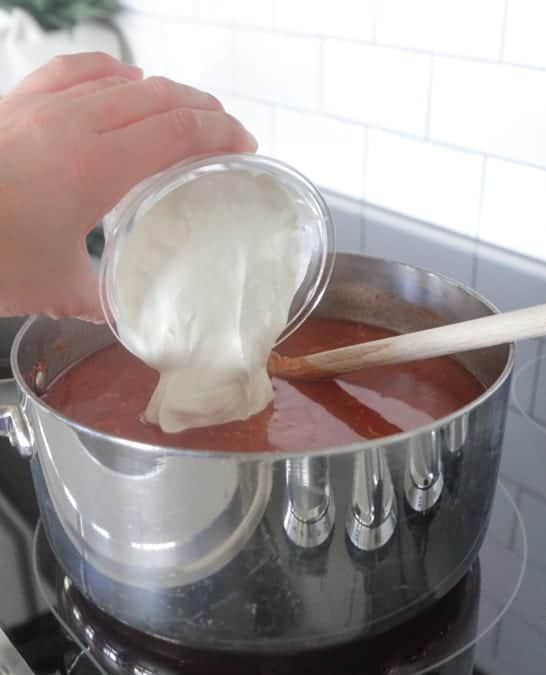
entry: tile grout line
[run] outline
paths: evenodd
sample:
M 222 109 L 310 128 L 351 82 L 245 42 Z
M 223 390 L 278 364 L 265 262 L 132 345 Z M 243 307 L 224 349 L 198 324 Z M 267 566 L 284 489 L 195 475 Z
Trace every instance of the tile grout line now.
M 504 0 L 504 8 L 502 22 L 501 34 L 501 38 L 498 63 L 503 63 L 505 48 L 506 35 L 507 25 L 508 12 L 509 0 Z
M 365 144 L 363 156 L 363 176 L 362 195 L 359 218 L 360 228 L 360 253 L 364 253 L 366 244 L 366 233 L 367 229 L 366 224 L 366 220 L 364 216 L 364 205 L 366 202 L 367 187 L 368 171 L 369 141 L 369 131 L 367 127 L 364 127 L 364 134 Z
M 363 126 L 364 138 L 364 149 L 362 161 L 362 166 L 363 172 L 362 176 L 361 197 L 362 201 L 365 201 L 367 192 L 368 167 L 369 147 L 369 129 L 365 126 Z
M 373 0 L 372 7 L 372 16 L 371 39 L 371 43 L 375 45 L 377 44 L 377 28 L 379 9 L 379 0 Z
M 479 230 L 473 235 L 463 235 L 474 244 L 474 261 L 471 279 L 472 285 L 476 287 L 479 264 L 479 248 L 482 243 L 495 248 L 496 250 L 519 255 L 523 258 L 543 266 L 546 261 L 541 258 L 521 253 L 517 254 L 514 250 L 498 244 L 480 239 L 480 232 Z M 246 96 L 239 96 L 234 96 L 244 102 L 254 103 L 263 106 L 274 114 L 275 124 L 277 113 L 284 110 L 292 111 L 302 113 L 301 109 L 284 105 L 279 105 Z M 367 185 L 368 171 L 368 167 L 367 156 L 369 144 L 369 132 L 378 130 L 384 133 L 390 133 L 392 132 L 356 123 L 350 122 L 349 123 L 362 128 L 366 135 L 366 144 L 365 148 L 366 158 L 366 162 L 364 170 L 364 180 Z M 349 199 L 354 199 L 368 203 L 373 206 L 373 202 L 367 200 L 366 195 L 366 189 L 364 189 L 363 196 L 360 198 L 343 193 L 338 193 Z M 447 228 L 431 221 L 426 221 L 426 225 L 444 231 L 456 233 L 453 229 Z M 481 210 L 483 202 L 484 178 L 482 171 L 480 194 L 480 211 L 478 225 L 481 218 Z M 438 144 L 431 141 L 425 141 L 421 138 L 410 138 L 410 139 L 444 148 L 443 144 Z M 340 122 L 344 122 L 344 120 L 340 120 L 334 116 L 320 115 L 328 119 Z M 487 161 L 496 157 L 489 155 L 481 155 L 483 161 Z M 417 217 L 402 213 L 401 215 L 424 222 Z M 383 205 L 376 204 L 379 208 L 383 208 L 387 210 L 393 210 Z M 218 89 L 215 93 L 221 95 L 221 93 L 229 95 L 228 91 L 219 92 Z M 400 134 L 396 132 L 391 134 L 406 137 L 404 134 Z M 274 145 L 276 152 L 276 138 L 275 136 Z M 497 158 L 503 161 L 507 161 L 503 158 Z M 516 164 L 522 164 L 519 162 L 510 162 Z M 479 153 L 467 153 L 476 155 Z M 312 111 L 311 115 L 316 114 Z M 531 167 L 539 170 L 537 167 Z
M 405 139 L 430 144 L 436 147 L 451 150 L 469 155 L 486 156 L 490 159 L 498 160 L 541 171 L 546 172 L 546 164 L 537 164 L 523 160 L 516 159 L 490 152 L 485 153 L 482 149 L 472 148 L 443 141 L 433 138 L 424 139 L 423 136 L 400 130 L 371 123 L 364 121 L 332 114 L 325 111 L 320 111 L 320 115 L 339 122 L 363 126 L 370 130 L 379 131 Z M 277 105 L 289 111 L 312 115 L 318 112 L 312 108 L 294 106 L 282 102 L 263 99 L 243 94 L 238 95 L 248 101 L 270 106 Z
M 277 0 L 272 0 L 271 3 L 271 26 L 275 29 L 276 29 L 277 19 Z
M 505 484 L 507 479 L 514 485 L 515 489 L 521 491 L 521 496 L 526 496 L 538 501 L 544 501 L 544 492 L 537 490 L 537 489 L 519 481 L 507 474 L 499 472 L 499 479 Z M 521 415 L 520 411 L 510 407 L 511 412 L 517 411 Z M 520 508 L 518 500 L 514 497 L 517 506 Z M 521 498 L 518 493 L 518 498 Z
M 500 638 L 502 623 L 500 620 L 496 625 L 493 626 L 493 632 L 492 630 L 494 636 L 493 641 L 493 651 L 495 658 L 495 660 L 498 659 L 498 656 L 500 648 Z
M 513 552 L 515 552 L 515 548 L 517 533 L 518 532 L 517 523 L 516 519 L 514 517 L 508 543 L 508 549 Z M 520 485 L 516 484 L 516 494 L 512 495 L 515 503 L 518 508 L 521 512 L 521 501 L 524 488 Z
M 324 72 L 325 50 L 325 39 L 321 37 L 319 44 L 319 58 L 318 75 L 319 79 L 318 86 L 318 91 L 317 112 L 321 115 L 323 110 L 324 104 L 324 97 L 325 81 Z
M 483 212 L 483 206 L 485 190 L 486 179 L 488 159 L 488 155 L 484 153 L 482 163 L 482 168 L 480 180 L 479 198 L 477 218 L 476 227 L 476 239 L 481 241 L 481 224 Z
M 480 258 L 479 253 L 479 245 L 481 241 L 480 237 L 482 213 L 484 197 L 486 176 L 486 172 L 488 157 L 484 154 L 482 164 L 482 170 L 480 180 L 480 186 L 478 210 L 476 228 L 474 254 L 473 252 L 472 275 L 472 287 L 476 289 L 477 285 L 479 266 L 479 262 Z
M 147 16 L 158 21 L 177 20 L 181 23 L 186 23 L 209 27 L 236 28 L 245 32 L 258 32 L 304 39 L 319 39 L 324 38 L 349 43 L 390 49 L 395 51 L 456 60 L 472 63 L 522 69 L 542 72 L 546 72 L 546 65 L 542 66 L 534 64 L 509 61 L 499 61 L 498 57 L 480 57 L 469 55 L 420 49 L 392 43 L 385 43 L 369 40 L 361 40 L 351 37 L 346 37 L 324 33 L 311 33 L 258 24 L 243 24 L 235 22 L 215 22 L 211 20 L 197 19 L 181 16 L 171 12 L 146 12 L 133 9 L 129 7 L 125 11 L 143 16 Z
M 272 108 L 272 147 L 274 156 L 278 155 L 277 154 L 277 148 L 278 114 L 278 106 L 273 105 Z
M 427 105 L 425 125 L 425 139 L 430 140 L 431 119 L 432 109 L 433 86 L 434 74 L 434 56 L 430 56 L 429 73 L 429 83 L 427 97 Z
M 473 289 L 477 290 L 477 284 L 478 270 L 479 262 L 478 241 L 476 241 L 476 245 L 474 249 L 472 260 L 471 284 Z
M 231 95 L 234 96 L 236 91 L 236 86 L 237 76 L 236 74 L 238 70 L 238 60 L 236 56 L 237 47 L 236 46 L 236 29 L 232 29 L 231 34 L 231 58 L 232 62 L 231 67 Z
M 530 403 L 530 409 L 528 413 L 534 421 L 536 418 L 536 405 L 538 394 L 538 390 L 540 371 L 540 366 L 535 369 L 532 386 L 532 393 Z M 539 339 L 539 347 L 537 356 L 539 360 L 546 356 L 546 342 L 544 338 Z M 541 365 L 545 361 L 540 361 Z

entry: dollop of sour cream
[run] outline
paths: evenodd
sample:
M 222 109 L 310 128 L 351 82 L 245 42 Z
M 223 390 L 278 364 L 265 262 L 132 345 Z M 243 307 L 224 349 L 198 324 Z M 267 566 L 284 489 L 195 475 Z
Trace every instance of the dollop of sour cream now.
M 145 419 L 169 432 L 245 419 L 265 408 L 273 398 L 272 384 L 267 372 L 267 361 L 272 348 L 287 323 L 289 310 L 300 281 L 305 260 L 305 247 L 299 225 L 302 208 L 285 188 L 270 175 L 238 170 L 202 175 L 171 191 L 139 218 L 127 237 L 119 258 L 116 279 L 119 310 L 118 330 L 123 343 L 142 360 L 160 373 L 159 381 L 145 412 Z

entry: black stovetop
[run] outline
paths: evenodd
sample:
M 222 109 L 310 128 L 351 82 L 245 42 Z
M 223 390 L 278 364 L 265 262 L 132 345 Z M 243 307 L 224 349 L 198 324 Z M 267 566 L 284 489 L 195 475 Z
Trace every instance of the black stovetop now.
M 478 636 L 487 629 L 472 651 L 427 671 L 430 675 L 545 675 L 546 663 L 546 339 L 519 344 L 501 468 L 501 481 L 488 536 L 478 565 L 443 605 L 385 640 L 365 644 L 369 662 L 358 665 L 358 673 L 372 675 L 418 672 L 419 667 L 411 665 L 425 634 L 433 625 L 440 634 L 448 634 L 450 612 L 465 609 L 474 618 L 472 607 L 479 605 L 479 617 L 473 627 Z M 337 224 L 339 249 L 391 258 L 422 266 L 458 279 L 477 289 L 504 310 L 546 302 L 546 264 L 538 263 L 371 208 L 357 208 L 332 197 L 331 206 Z M 2 468 L 0 472 L 0 625 L 37 673 L 97 673 L 95 666 L 82 655 L 80 647 L 67 638 L 56 617 L 49 611 L 32 568 L 32 536 L 38 517 L 28 465 L 2 442 Z M 311 660 L 282 665 L 254 665 L 254 673 L 338 673 L 335 658 L 324 653 L 313 667 Z M 171 671 L 184 673 L 251 672 L 232 664 L 231 670 L 217 670 L 217 658 L 207 666 L 206 655 L 198 655 L 200 669 Z M 82 613 L 101 621 L 107 636 L 123 634 L 107 617 L 95 618 L 94 609 L 78 605 Z M 369 660 L 369 653 L 383 654 L 381 650 L 398 652 L 400 659 L 386 659 L 381 670 Z M 359 661 L 359 645 L 351 646 L 354 662 Z M 393 664 L 408 658 L 404 668 L 397 670 Z M 133 664 L 133 675 L 147 672 Z M 447 627 L 443 632 L 437 627 L 444 620 Z M 70 602 L 81 602 L 68 593 Z M 525 535 L 529 554 L 525 559 Z M 521 571 L 524 579 L 517 591 Z M 523 533 L 519 514 L 526 528 Z

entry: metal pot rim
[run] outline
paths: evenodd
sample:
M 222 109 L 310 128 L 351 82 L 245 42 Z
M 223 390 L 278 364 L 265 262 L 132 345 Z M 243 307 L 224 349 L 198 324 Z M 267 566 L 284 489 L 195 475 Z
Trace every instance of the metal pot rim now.
M 51 414 L 77 431 L 92 435 L 101 440 L 140 452 L 148 453 L 150 457 L 185 456 L 232 459 L 240 461 L 266 461 L 271 463 L 288 458 L 302 456 L 341 455 L 379 446 L 386 447 L 403 442 L 412 437 L 444 427 L 478 407 L 494 394 L 503 384 L 512 372 L 514 364 L 514 344 L 510 342 L 508 356 L 505 367 L 500 375 L 479 397 L 450 414 L 421 427 L 376 439 L 339 446 L 303 451 L 224 451 L 158 446 L 110 435 L 79 423 L 67 417 L 45 404 L 27 384 L 22 375 L 18 366 L 17 357 L 20 345 L 27 331 L 38 317 L 33 315 L 21 326 L 12 345 L 10 361 L 14 378 L 20 390 L 47 414 Z M 389 259 L 359 254 L 339 254 L 339 257 L 367 260 L 382 261 L 390 265 L 418 272 L 456 288 L 473 297 L 494 313 L 499 313 L 499 309 L 481 294 L 463 283 L 441 274 L 433 272 L 421 267 Z

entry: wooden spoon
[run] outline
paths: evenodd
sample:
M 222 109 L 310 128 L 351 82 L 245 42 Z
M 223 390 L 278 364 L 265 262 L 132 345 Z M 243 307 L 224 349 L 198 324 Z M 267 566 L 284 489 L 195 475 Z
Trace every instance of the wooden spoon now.
M 494 315 L 458 323 L 321 352 L 304 356 L 291 357 L 283 356 L 273 352 L 268 363 L 269 375 L 290 380 L 298 380 L 327 378 L 372 366 L 390 365 L 425 359 L 499 345 L 523 339 L 534 338 L 546 335 L 546 304 L 533 307 Z

